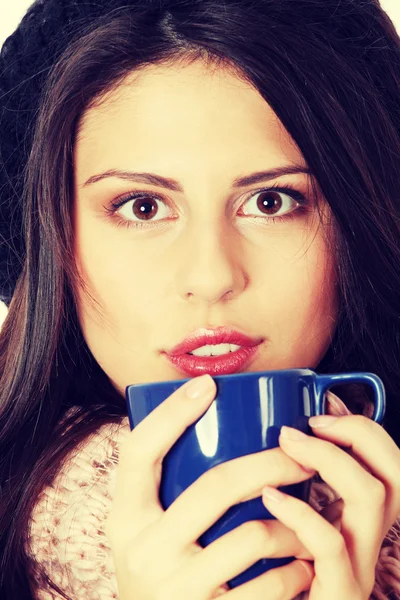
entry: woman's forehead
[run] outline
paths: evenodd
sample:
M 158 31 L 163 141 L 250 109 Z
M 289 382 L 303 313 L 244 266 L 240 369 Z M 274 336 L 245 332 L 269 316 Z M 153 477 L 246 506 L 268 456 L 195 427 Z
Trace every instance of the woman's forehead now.
M 174 156 L 181 162 L 192 158 L 206 162 L 223 160 L 225 164 L 230 160 L 243 162 L 248 156 L 249 162 L 260 161 L 259 168 L 267 168 L 264 156 L 270 154 L 272 162 L 304 162 L 298 148 L 273 111 L 257 90 L 228 70 L 207 69 L 203 64 L 193 63 L 184 67 L 180 65 L 164 67 L 154 66 L 128 78 L 105 98 L 102 103 L 87 110 L 81 121 L 76 143 L 76 160 L 84 171 L 92 169 L 112 154 L 114 159 L 124 163 L 140 160 L 152 162 Z M 114 168 L 123 166 L 113 164 Z

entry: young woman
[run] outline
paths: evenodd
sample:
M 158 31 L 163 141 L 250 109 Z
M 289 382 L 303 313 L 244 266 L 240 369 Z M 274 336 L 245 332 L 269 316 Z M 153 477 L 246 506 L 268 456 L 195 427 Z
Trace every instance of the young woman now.
M 356 600 L 400 598 L 400 455 L 399 446 L 400 334 L 400 115 L 400 43 L 393 25 L 376 0 L 224 0 L 126 1 L 37 0 L 2 49 L 0 69 L 1 192 L 1 294 L 10 309 L 0 335 L 0 546 L 1 599 L 205 600 L 224 593 L 232 600 L 289 600 L 304 592 L 313 600 Z M 170 356 L 174 347 L 195 331 L 215 348 L 220 330 L 244 335 L 259 348 L 241 372 L 307 367 L 323 372 L 360 370 L 378 373 L 387 388 L 387 410 L 383 427 L 371 421 L 370 392 L 359 386 L 337 389 L 329 397 L 331 414 L 311 423 L 315 435 L 298 440 L 280 435 L 280 447 L 218 466 L 197 481 L 165 512 L 157 499 L 163 457 L 189 424 L 202 415 L 213 400 L 220 359 L 207 372 L 195 358 L 190 372 L 177 368 Z M 186 378 L 192 378 L 130 433 L 123 390 L 128 384 Z M 203 550 L 195 540 L 232 504 L 260 495 L 277 520 L 244 524 Z M 232 590 L 226 582 L 262 557 L 294 556 L 296 560 Z M 314 478 L 309 504 L 275 493 L 277 486 Z

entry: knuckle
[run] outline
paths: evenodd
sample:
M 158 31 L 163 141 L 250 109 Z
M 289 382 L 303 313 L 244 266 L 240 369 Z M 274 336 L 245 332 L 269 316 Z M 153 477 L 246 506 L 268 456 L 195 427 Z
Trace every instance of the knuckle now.
M 385 503 L 386 499 L 386 489 L 383 483 L 379 480 L 373 477 L 372 478 L 371 484 L 369 492 L 373 500 L 374 505 L 378 504 L 378 507 L 382 507 Z
M 264 457 L 267 462 L 266 466 L 268 469 L 269 479 L 275 481 L 281 480 L 282 476 L 286 477 L 289 480 L 293 475 L 297 477 L 299 473 L 304 474 L 302 467 L 293 459 L 283 452 L 283 451 L 280 447 L 265 451 Z
M 292 462 L 292 459 L 286 455 L 280 447 L 264 451 L 264 457 L 267 462 L 268 460 L 268 467 L 277 471 L 287 467 L 288 462 Z
M 240 475 L 240 464 L 236 458 L 214 466 L 202 475 L 203 480 L 207 490 L 211 490 L 220 496 L 227 496 L 227 492 L 231 501 L 237 498 L 243 486 L 242 481 L 244 480 Z
M 365 500 L 367 507 L 374 511 L 381 513 L 384 509 L 386 502 L 386 489 L 383 483 L 375 478 L 371 477 L 371 482 L 368 488 L 368 494 Z
M 201 476 L 205 483 L 207 489 L 212 490 L 222 490 L 230 485 L 229 482 L 229 469 L 227 469 L 227 463 L 222 463 L 217 465 L 210 469 Z
M 282 573 L 282 569 L 277 568 L 274 574 L 275 575 L 273 583 L 274 596 L 277 598 L 282 598 L 286 597 L 285 594 L 287 590 L 286 573 Z
M 297 509 L 298 517 L 299 522 L 306 521 L 310 519 L 310 514 L 313 510 L 310 506 L 310 505 L 305 503 L 301 503 Z
M 139 474 L 154 466 L 159 459 L 159 457 L 155 455 L 154 438 L 144 435 L 135 429 L 131 432 L 132 436 L 128 441 L 124 440 L 119 449 L 119 461 L 118 470 L 127 471 L 132 474 L 135 473 Z M 140 424 L 136 427 L 140 427 L 141 423 Z
M 358 415 L 352 415 L 352 423 L 356 424 L 357 427 L 365 431 L 375 433 L 376 431 L 376 427 L 381 427 L 376 422 L 364 415 L 356 414 Z
M 263 556 L 267 553 L 271 553 L 275 544 L 274 543 L 274 539 L 271 535 L 270 529 L 268 521 L 256 520 L 245 522 L 241 527 L 246 534 L 246 537 L 250 538 L 251 542 L 251 547 L 259 554 Z
M 279 447 L 278 451 L 272 451 L 268 452 L 268 449 L 264 454 L 264 459 L 268 466 L 268 470 L 269 478 L 276 479 L 277 474 L 281 472 L 284 468 L 287 461 L 285 461 L 285 456 Z
M 339 558 L 343 556 L 347 551 L 345 541 L 342 535 L 335 529 L 332 532 L 331 538 L 328 545 L 326 543 L 325 549 L 326 553 L 330 556 L 334 555 L 334 556 Z

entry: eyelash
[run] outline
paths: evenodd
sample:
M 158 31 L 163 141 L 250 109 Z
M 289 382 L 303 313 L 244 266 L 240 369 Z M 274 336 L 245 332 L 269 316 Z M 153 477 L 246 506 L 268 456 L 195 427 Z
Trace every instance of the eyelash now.
M 130 192 L 118 197 L 110 203 L 109 207 L 104 207 L 107 213 L 111 215 L 111 218 L 115 220 L 118 227 L 141 229 L 150 228 L 163 221 L 162 219 L 154 221 L 132 221 L 116 216 L 117 210 L 131 200 L 139 198 L 151 198 L 168 204 L 165 199 L 153 193 L 141 191 L 134 192 Z M 254 219 L 262 219 L 274 223 L 287 221 L 303 214 L 309 210 L 307 206 L 307 200 L 303 194 L 298 190 L 290 185 L 282 186 L 275 186 L 261 189 L 254 192 L 242 203 L 245 204 L 255 196 L 263 192 L 271 192 L 273 191 L 289 195 L 294 201 L 298 203 L 298 207 L 294 209 L 290 212 L 282 216 L 273 217 L 261 216 L 251 217 Z

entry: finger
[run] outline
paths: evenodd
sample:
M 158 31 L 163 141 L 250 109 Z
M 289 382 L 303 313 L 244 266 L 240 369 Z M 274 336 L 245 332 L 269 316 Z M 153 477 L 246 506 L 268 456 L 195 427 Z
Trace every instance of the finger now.
M 178 496 L 165 512 L 161 525 L 164 531 L 164 540 L 174 539 L 174 545 L 180 546 L 189 544 L 196 540 L 218 520 L 232 506 L 249 499 L 260 497 L 262 488 L 267 484 L 274 485 L 288 485 L 310 479 L 315 471 L 307 471 L 293 459 L 289 458 L 279 447 L 243 456 L 219 464 L 203 474 Z M 198 509 L 201 500 L 201 510 Z
M 337 396 L 330 391 L 326 392 L 327 404 L 327 414 L 336 415 L 351 415 L 351 412 L 338 396 Z
M 358 585 L 353 573 L 352 566 L 346 546 L 345 540 L 339 532 L 309 505 L 295 498 L 270 487 L 266 487 L 263 491 L 263 501 L 268 510 L 280 521 L 293 530 L 300 541 L 308 550 L 314 558 L 315 577 L 312 583 L 310 596 L 323 600 L 352 600 L 356 597 L 355 592 Z
M 332 442 L 350 450 L 355 457 L 364 464 L 370 473 L 384 484 L 386 490 L 385 519 L 383 525 L 383 536 L 385 535 L 400 513 L 400 451 L 398 447 L 382 426 L 372 420 L 360 415 L 342 416 L 339 420 L 332 420 L 325 416 L 318 417 L 318 422 L 315 418 L 308 420 L 315 436 Z M 326 427 L 316 425 L 326 423 Z
M 219 569 L 220 575 L 219 581 L 228 581 L 238 573 L 243 571 L 262 558 L 281 558 L 293 556 L 298 559 L 313 560 L 314 558 L 309 551 L 298 538 L 295 532 L 276 519 L 256 520 L 249 521 L 239 526 L 217 539 L 195 557 L 211 566 L 221 561 L 220 557 L 224 557 L 224 564 L 221 564 Z M 340 532 L 340 519 L 343 507 L 343 500 L 338 500 L 325 507 L 319 514 Z
M 239 547 L 229 547 L 229 554 L 219 554 L 214 556 L 212 562 L 206 553 L 211 546 L 188 559 L 184 566 L 167 584 L 172 590 L 166 597 L 190 598 L 192 600 L 201 600 L 215 597 L 214 589 L 218 587 L 221 591 L 222 584 L 243 572 L 245 568 L 236 560 L 236 567 L 232 569 L 232 560 Z M 301 560 L 295 560 L 287 565 L 269 571 L 227 592 L 230 600 L 241 600 L 249 598 L 263 598 L 270 600 L 279 600 L 293 598 L 300 592 L 309 588 L 314 574 L 313 566 L 308 562 Z M 197 582 L 194 590 L 193 581 Z
M 183 434 L 187 427 L 202 415 L 208 408 L 215 396 L 216 390 L 216 384 L 208 374 L 186 382 L 142 420 L 126 437 L 120 447 L 113 506 L 118 512 L 123 511 L 125 516 L 132 524 L 132 518 L 143 519 L 144 512 L 157 511 L 163 510 L 158 498 L 158 489 L 160 477 L 162 460 L 179 437 Z M 190 397 L 189 393 L 198 391 L 199 397 Z
M 369 473 L 364 470 L 362 466 L 335 444 L 314 437 L 308 436 L 290 428 L 282 428 L 279 441 L 282 448 L 287 454 L 302 464 L 314 466 L 328 484 L 340 495 L 344 502 L 341 524 L 341 532 L 350 550 L 350 556 L 356 576 L 362 576 L 364 571 L 370 572 L 375 567 L 382 541 L 382 529 L 384 517 L 385 489 L 382 483 Z M 285 437 L 286 432 L 296 436 L 292 439 Z M 343 416 L 339 420 L 348 418 Z
M 313 565 L 307 561 L 300 560 L 296 560 L 284 566 L 273 569 L 235 588 L 228 593 L 230 600 L 244 600 L 258 598 L 268 600 L 279 600 L 293 598 L 297 597 L 301 592 L 309 589 L 312 584 L 314 573 Z
M 342 401 L 341 399 L 330 391 L 328 391 L 326 395 L 327 399 L 327 404 L 326 406 L 328 415 L 337 416 L 351 415 L 353 414 Z M 351 449 L 346 449 L 347 452 L 369 472 L 371 472 L 367 466 L 354 454 Z
M 219 538 L 209 545 L 202 551 L 190 557 L 190 561 L 195 561 L 199 567 L 208 573 L 212 571 L 212 565 L 216 565 L 215 579 L 212 584 L 213 588 L 218 585 L 231 579 L 263 558 L 279 558 L 292 557 L 305 560 L 313 560 L 313 557 L 300 541 L 294 531 L 275 519 L 255 520 L 249 521 L 237 527 Z
M 191 580 L 199 579 L 199 573 L 207 573 L 207 589 L 204 589 L 201 598 L 208 597 L 211 592 L 247 569 L 260 560 L 266 558 L 280 558 L 293 556 L 306 560 L 312 560 L 312 556 L 303 546 L 293 531 L 275 519 L 248 521 L 217 539 L 203 550 L 191 556 L 182 568 Z

